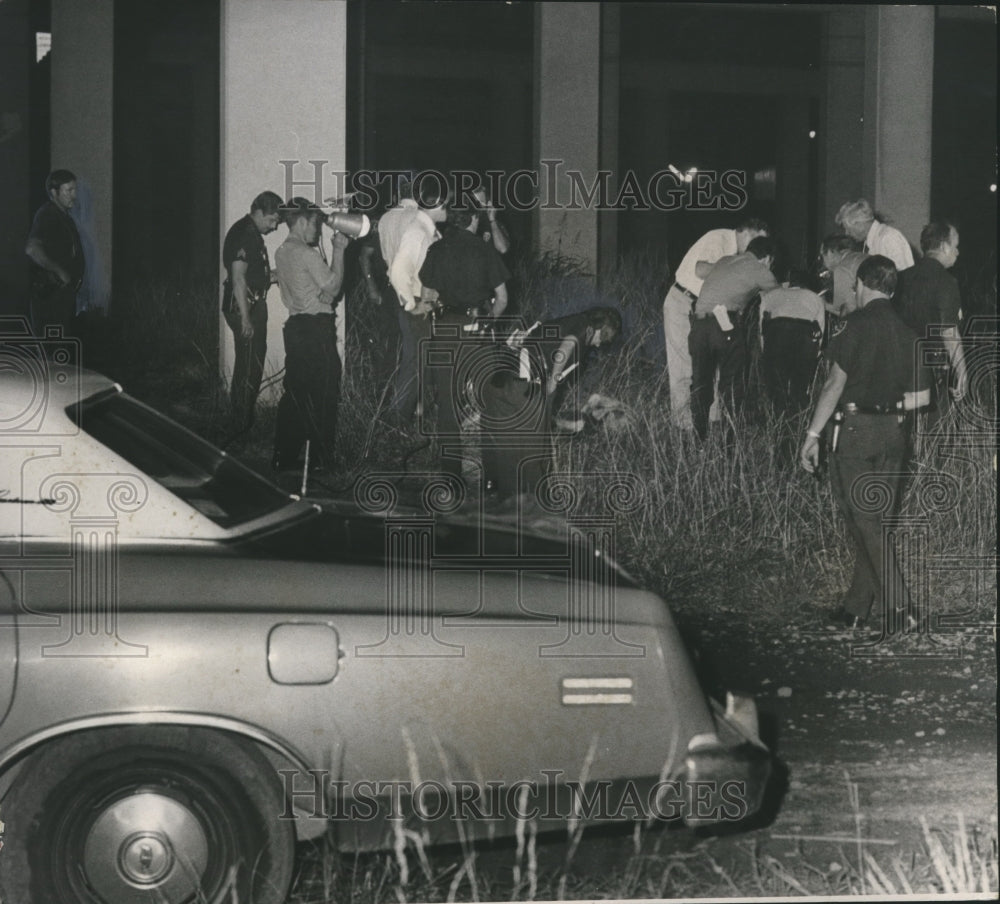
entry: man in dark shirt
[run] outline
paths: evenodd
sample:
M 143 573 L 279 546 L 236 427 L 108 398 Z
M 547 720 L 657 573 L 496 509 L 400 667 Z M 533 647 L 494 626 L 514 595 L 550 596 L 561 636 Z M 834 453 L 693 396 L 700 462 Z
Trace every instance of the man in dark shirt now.
M 231 392 L 233 426 L 239 433 L 248 430 L 252 424 L 266 355 L 267 323 L 267 309 L 266 296 L 272 281 L 268 252 L 263 237 L 276 229 L 280 219 L 281 198 L 273 192 L 265 191 L 257 196 L 252 203 L 250 213 L 234 223 L 227 233 L 223 247 L 223 262 L 227 275 L 224 285 L 222 311 L 234 337 L 235 353 Z
M 502 314 L 507 304 L 506 281 L 510 274 L 495 247 L 477 238 L 478 216 L 470 210 L 452 207 L 447 214 L 448 227 L 440 240 L 430 246 L 419 274 L 420 280 L 428 297 L 436 293 L 438 309 L 434 319 L 432 339 L 422 356 L 423 372 L 436 387 L 438 406 L 437 432 L 441 449 L 442 470 L 457 477 L 461 477 L 460 414 L 462 390 L 470 376 L 483 370 L 479 365 L 493 352 L 488 343 L 479 339 L 475 326 L 478 319 L 487 316 L 495 318 Z M 451 455 L 445 443 L 449 440 L 459 455 Z
M 38 336 L 42 336 L 46 325 L 61 326 L 64 335 L 70 335 L 76 312 L 76 296 L 84 274 L 84 257 L 78 230 L 69 213 L 76 200 L 76 177 L 71 171 L 60 169 L 51 172 L 46 180 L 46 189 L 49 199 L 35 214 L 25 251 L 31 261 L 30 314 L 33 329 Z
M 758 236 L 751 240 L 745 252 L 725 257 L 719 260 L 706 275 L 691 315 L 691 329 L 688 342 L 692 365 L 691 406 L 693 425 L 700 439 L 707 437 L 709 413 L 714 397 L 715 374 L 718 369 L 720 399 L 727 403 L 733 416 L 742 408 L 745 386 L 746 339 L 743 324 L 743 311 L 758 294 L 776 288 L 778 284 L 771 270 L 775 251 L 773 240 L 766 236 Z
M 900 274 L 900 287 L 894 302 L 900 317 L 923 341 L 921 350 L 925 362 L 932 368 L 930 417 L 938 418 L 946 409 L 949 398 L 948 384 L 949 364 L 954 373 L 954 385 L 949 394 L 958 402 L 965 394 L 968 382 L 961 339 L 958 330 L 961 302 L 958 282 L 948 271 L 954 266 L 959 254 L 959 234 L 953 225 L 944 221 L 936 221 L 925 226 L 921 233 L 920 241 L 923 257 L 911 268 Z
M 864 624 L 876 599 L 881 599 L 885 629 L 891 615 L 906 618 L 911 607 L 908 592 L 892 546 L 886 542 L 883 556 L 882 520 L 897 515 L 905 487 L 905 468 L 909 446 L 907 412 L 928 404 L 930 395 L 923 369 L 914 366 L 915 334 L 899 319 L 890 300 L 896 288 L 897 271 L 890 259 L 876 254 L 859 265 L 856 287 L 858 308 L 843 320 L 826 351 L 831 366 L 800 451 L 800 463 L 812 474 L 819 465 L 821 433 L 838 410 L 843 418 L 835 441 L 831 430 L 830 474 L 833 492 L 847 525 L 856 557 L 851 585 L 833 619 L 856 628 Z M 870 504 L 873 496 L 884 503 L 876 508 Z

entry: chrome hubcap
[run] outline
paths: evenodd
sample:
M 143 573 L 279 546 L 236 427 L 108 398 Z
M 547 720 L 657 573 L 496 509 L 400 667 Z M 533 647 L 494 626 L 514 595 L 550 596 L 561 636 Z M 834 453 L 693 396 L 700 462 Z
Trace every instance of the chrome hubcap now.
M 173 903 L 184 901 L 195 894 L 209 859 L 208 837 L 196 814 L 179 800 L 155 791 L 141 791 L 110 804 L 92 824 L 84 846 L 83 867 L 87 882 L 103 901 L 119 904 L 147 904 L 152 901 Z

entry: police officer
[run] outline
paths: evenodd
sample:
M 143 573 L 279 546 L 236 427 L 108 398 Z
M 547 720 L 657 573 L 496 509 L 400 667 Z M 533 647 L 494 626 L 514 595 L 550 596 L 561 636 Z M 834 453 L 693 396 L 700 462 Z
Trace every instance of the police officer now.
M 897 269 L 889 259 L 877 254 L 860 263 L 855 289 L 859 308 L 842 320 L 826 352 L 831 366 L 800 451 L 800 463 L 811 474 L 819 467 L 821 432 L 833 421 L 836 426 L 829 431 L 831 483 L 835 498 L 847 524 L 856 556 L 851 584 L 832 620 L 856 629 L 864 625 L 877 598 L 887 617 L 890 605 L 897 613 L 909 612 L 908 592 L 891 546 L 883 557 L 882 518 L 896 516 L 903 495 L 909 442 L 907 413 L 930 403 L 925 374 L 915 364 L 916 336 L 897 315 L 890 300 L 897 286 Z M 868 503 L 885 495 L 885 503 L 874 508 Z M 886 599 L 893 587 L 898 591 L 894 599 Z M 865 494 L 865 485 L 878 492 Z
M 231 390 L 231 404 L 234 427 L 240 433 L 252 427 L 266 356 L 267 318 L 267 293 L 273 280 L 268 253 L 263 237 L 276 229 L 280 220 L 281 196 L 266 190 L 253 199 L 249 213 L 231 226 L 225 237 L 222 256 L 227 275 L 224 285 L 222 311 L 227 324 L 233 333 L 235 354 Z
M 460 431 L 461 391 L 469 379 L 488 371 L 490 348 L 478 327 L 480 318 L 501 316 L 507 304 L 506 281 L 510 274 L 495 247 L 477 238 L 478 214 L 470 208 L 451 206 L 446 213 L 447 227 L 441 240 L 431 245 L 419 273 L 425 295 L 437 294 L 437 311 L 434 317 L 432 340 L 421 357 L 424 375 L 436 388 L 438 407 L 437 430 L 441 451 L 442 471 L 461 478 Z

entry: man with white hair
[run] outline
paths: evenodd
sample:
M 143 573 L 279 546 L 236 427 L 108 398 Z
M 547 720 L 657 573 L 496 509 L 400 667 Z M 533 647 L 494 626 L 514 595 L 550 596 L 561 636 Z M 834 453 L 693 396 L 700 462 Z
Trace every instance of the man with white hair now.
M 870 255 L 882 255 L 892 261 L 899 273 L 914 265 L 914 258 L 910 244 L 902 232 L 877 218 L 869 201 L 864 198 L 842 204 L 835 218 L 835 222 L 842 227 L 845 233 L 863 244 L 863 253 Z

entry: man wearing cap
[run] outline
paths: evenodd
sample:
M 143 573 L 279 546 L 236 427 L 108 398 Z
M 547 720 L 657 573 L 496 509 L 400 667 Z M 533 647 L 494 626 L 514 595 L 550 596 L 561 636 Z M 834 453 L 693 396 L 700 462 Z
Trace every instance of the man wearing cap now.
M 417 188 L 418 201 L 404 197 L 397 206 L 387 211 L 379 221 L 379 239 L 382 255 L 387 264 L 389 281 L 398 298 L 400 307 L 398 312 L 401 343 L 401 355 L 396 377 L 393 410 L 399 425 L 408 425 L 414 417 L 420 393 L 418 367 L 419 342 L 431 336 L 428 316 L 433 306 L 422 297 L 422 285 L 419 274 L 430 245 L 439 238 L 436 225 L 445 221 L 447 196 L 441 185 L 425 180 Z
M 705 440 L 708 430 L 709 410 L 713 401 L 715 376 L 718 370 L 720 399 L 727 403 L 732 414 L 736 414 L 742 406 L 744 394 L 746 343 L 743 321 L 743 311 L 758 294 L 776 288 L 778 284 L 771 270 L 775 250 L 773 241 L 767 236 L 757 236 L 750 241 L 744 252 L 722 258 L 707 273 L 690 317 L 689 349 L 692 363 L 691 410 L 694 428 L 699 438 Z
M 820 462 L 820 437 L 829 423 L 840 424 L 827 432 L 831 485 L 856 553 L 852 581 L 840 607 L 832 615 L 834 622 L 858 629 L 865 623 L 876 599 L 881 600 L 886 619 L 898 612 L 899 620 L 909 617 L 909 595 L 893 549 L 883 538 L 882 522 L 897 515 L 904 491 L 909 443 L 907 412 L 928 404 L 930 395 L 924 372 L 915 356 L 916 336 L 897 315 L 890 300 L 897 287 L 897 270 L 889 259 L 878 254 L 865 260 L 858 269 L 856 288 L 859 307 L 840 324 L 826 351 L 831 367 L 812 416 L 799 456 L 802 467 L 814 474 Z
M 344 251 L 348 243 L 347 235 L 334 231 L 332 243 L 332 259 L 328 265 L 317 246 L 325 216 L 321 209 L 302 198 L 293 198 L 282 210 L 289 234 L 275 256 L 282 301 L 290 313 L 283 329 L 286 359 L 283 394 L 278 407 L 273 465 L 277 469 L 295 468 L 304 444 L 309 441 L 309 464 L 312 469 L 329 468 L 332 464 L 340 386 L 341 363 L 337 351 L 333 304 L 341 289 L 344 270 Z
M 715 263 L 725 256 L 744 253 L 751 239 L 769 234 L 768 224 L 756 219 L 746 219 L 734 229 L 717 229 L 707 232 L 688 250 L 676 271 L 676 280 L 668 292 L 663 304 L 664 331 L 670 391 L 671 416 L 674 425 L 683 429 L 692 429 L 691 392 L 692 364 L 688 344 L 691 311 L 702 288 L 702 281 Z
M 862 250 L 865 254 L 885 256 L 891 260 L 899 273 L 914 265 L 914 259 L 910 245 L 903 233 L 877 218 L 869 201 L 863 198 L 852 202 L 844 202 L 835 217 L 835 222 L 842 227 L 845 233 L 863 244 Z
M 69 212 L 76 200 L 77 186 L 76 177 L 70 170 L 58 169 L 51 172 L 46 180 L 47 202 L 36 212 L 24 251 L 31 261 L 31 277 L 29 298 L 32 327 L 36 335 L 42 336 L 46 325 L 61 326 L 65 337 L 71 333 L 76 313 L 76 296 L 84 275 L 84 258 L 80 235 Z
M 231 226 L 225 237 L 222 256 L 227 275 L 224 285 L 222 308 L 224 318 L 233 333 L 235 350 L 231 392 L 231 401 L 233 425 L 237 432 L 244 432 L 252 426 L 266 354 L 267 324 L 267 309 L 266 296 L 272 280 L 269 256 L 263 237 L 276 229 L 279 223 L 282 200 L 275 192 L 265 191 L 253 200 L 249 213 Z

